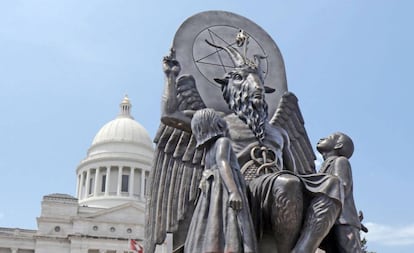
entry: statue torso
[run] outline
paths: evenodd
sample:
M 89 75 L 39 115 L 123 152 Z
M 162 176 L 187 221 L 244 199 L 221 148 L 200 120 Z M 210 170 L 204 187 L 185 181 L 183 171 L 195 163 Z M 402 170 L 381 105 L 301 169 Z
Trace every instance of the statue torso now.
M 352 181 L 353 183 L 351 168 L 342 168 L 338 171 L 335 165 L 335 160 L 339 157 L 330 157 L 322 163 L 319 173 L 325 173 L 338 176 L 341 181 L 347 180 L 348 184 L 344 190 L 344 194 L 343 205 L 341 213 L 336 222 L 337 224 L 341 224 L 352 225 L 360 229 L 360 223 L 359 219 L 355 205 L 353 194 L 353 186 Z M 346 177 L 343 174 L 347 175 L 351 178 L 343 178 Z M 345 172 L 341 170 L 346 170 L 345 169 L 350 171 Z
M 243 166 L 244 162 L 250 160 L 250 152 L 252 148 L 259 146 L 263 146 L 273 151 L 276 157 L 276 163 L 279 169 L 283 169 L 283 160 L 282 153 L 284 141 L 280 128 L 266 123 L 265 130 L 265 139 L 261 145 L 259 142 L 247 124 L 246 124 L 235 115 L 233 114 L 229 114 L 224 117 L 228 125 L 230 137 L 232 141 L 233 149 L 237 156 L 241 167 Z

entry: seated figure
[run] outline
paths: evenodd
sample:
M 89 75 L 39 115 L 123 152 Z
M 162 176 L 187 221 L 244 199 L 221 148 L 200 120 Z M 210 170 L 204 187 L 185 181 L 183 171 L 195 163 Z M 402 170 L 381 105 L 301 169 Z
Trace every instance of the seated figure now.
M 243 61 L 243 56 L 234 58 L 236 68 L 228 73 L 221 79 L 215 79 L 221 86 L 223 97 L 231 112 L 222 116 L 228 127 L 232 146 L 247 181 L 247 192 L 257 239 L 260 247 L 266 246 L 264 238 L 270 238 L 279 253 L 294 253 L 314 252 L 328 233 L 336 220 L 342 206 L 339 181 L 337 177 L 326 174 L 309 174 L 310 169 L 299 165 L 292 153 L 290 138 L 286 130 L 278 124 L 277 114 L 269 120 L 265 93 L 270 93 L 276 91 L 263 84 L 260 68 L 250 61 Z M 162 122 L 176 130 L 166 130 L 160 135 L 162 140 L 169 138 L 167 144 L 177 139 L 178 144 L 183 142 L 181 137 L 162 137 L 173 132 L 177 134 L 177 129 L 184 131 L 191 132 L 190 124 L 194 108 L 187 106 L 185 102 L 197 100 L 194 77 L 187 75 L 182 75 L 177 79 L 181 67 L 172 54 L 164 58 L 164 71 L 166 75 L 166 86 L 162 109 Z M 149 207 L 163 204 L 156 199 L 158 193 L 154 191 L 154 197 L 148 196 Z M 230 47 L 221 49 L 228 51 L 229 55 L 238 55 L 237 51 Z M 177 229 L 177 239 L 188 231 L 184 229 Z M 156 219 L 160 216 L 154 212 L 153 216 L 149 216 L 149 220 Z M 270 252 L 270 248 L 264 247 L 261 252 Z M 246 176 L 253 170 L 253 176 Z M 190 150 L 181 146 L 180 150 Z M 293 94 L 287 94 L 288 99 Z M 169 164 L 164 162 L 159 164 Z

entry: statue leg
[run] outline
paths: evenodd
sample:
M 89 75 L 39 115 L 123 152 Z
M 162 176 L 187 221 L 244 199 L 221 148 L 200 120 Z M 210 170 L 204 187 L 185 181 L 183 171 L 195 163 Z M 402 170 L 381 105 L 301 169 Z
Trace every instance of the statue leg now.
M 296 176 L 288 174 L 283 174 L 277 177 L 272 188 L 273 198 L 273 202 L 269 211 L 271 216 L 271 224 L 274 238 L 276 242 L 277 252 L 280 253 L 290 253 L 295 244 L 299 235 L 303 219 L 303 188 L 302 183 Z
M 301 232 L 301 235 L 292 253 L 315 252 L 326 235 L 327 235 L 334 224 L 341 210 L 340 204 L 335 201 L 324 195 L 318 195 L 312 199 L 308 208 L 305 220 L 304 226 Z
M 343 253 L 362 253 L 362 249 L 360 237 L 360 233 L 359 235 L 360 230 L 358 228 L 348 225 L 335 225 L 333 229 L 334 229 L 335 234 L 337 243 L 338 251 L 338 252 Z

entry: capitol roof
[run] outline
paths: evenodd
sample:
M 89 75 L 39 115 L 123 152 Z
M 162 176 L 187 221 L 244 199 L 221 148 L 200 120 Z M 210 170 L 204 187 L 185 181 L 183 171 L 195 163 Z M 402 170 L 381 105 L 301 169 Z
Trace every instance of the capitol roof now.
M 140 124 L 131 116 L 130 111 L 131 105 L 128 97 L 126 95 L 120 105 L 121 109 L 120 113 L 118 117 L 104 125 L 98 132 L 95 137 L 92 143 L 92 146 L 97 145 L 102 143 L 113 142 L 129 142 L 134 143 L 148 147 L 152 147 L 152 142 L 146 129 Z
M 107 156 L 111 156 L 111 154 L 127 153 L 134 154 L 147 154 L 152 158 L 153 148 L 153 144 L 146 129 L 132 117 L 130 111 L 132 106 L 128 97 L 125 96 L 120 105 L 120 112 L 117 117 L 104 125 L 96 134 L 88 151 L 88 158 Z

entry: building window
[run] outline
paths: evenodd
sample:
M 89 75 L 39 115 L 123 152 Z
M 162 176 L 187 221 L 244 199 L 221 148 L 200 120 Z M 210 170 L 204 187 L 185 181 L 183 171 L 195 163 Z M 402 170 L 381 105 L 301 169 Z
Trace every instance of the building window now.
M 106 188 L 106 175 L 103 175 L 102 177 L 101 192 L 105 192 Z
M 93 178 L 90 178 L 89 182 L 89 186 L 88 193 L 91 194 L 92 194 L 93 184 Z
M 122 179 L 121 190 L 123 192 L 128 192 L 129 184 L 129 175 L 122 175 Z

